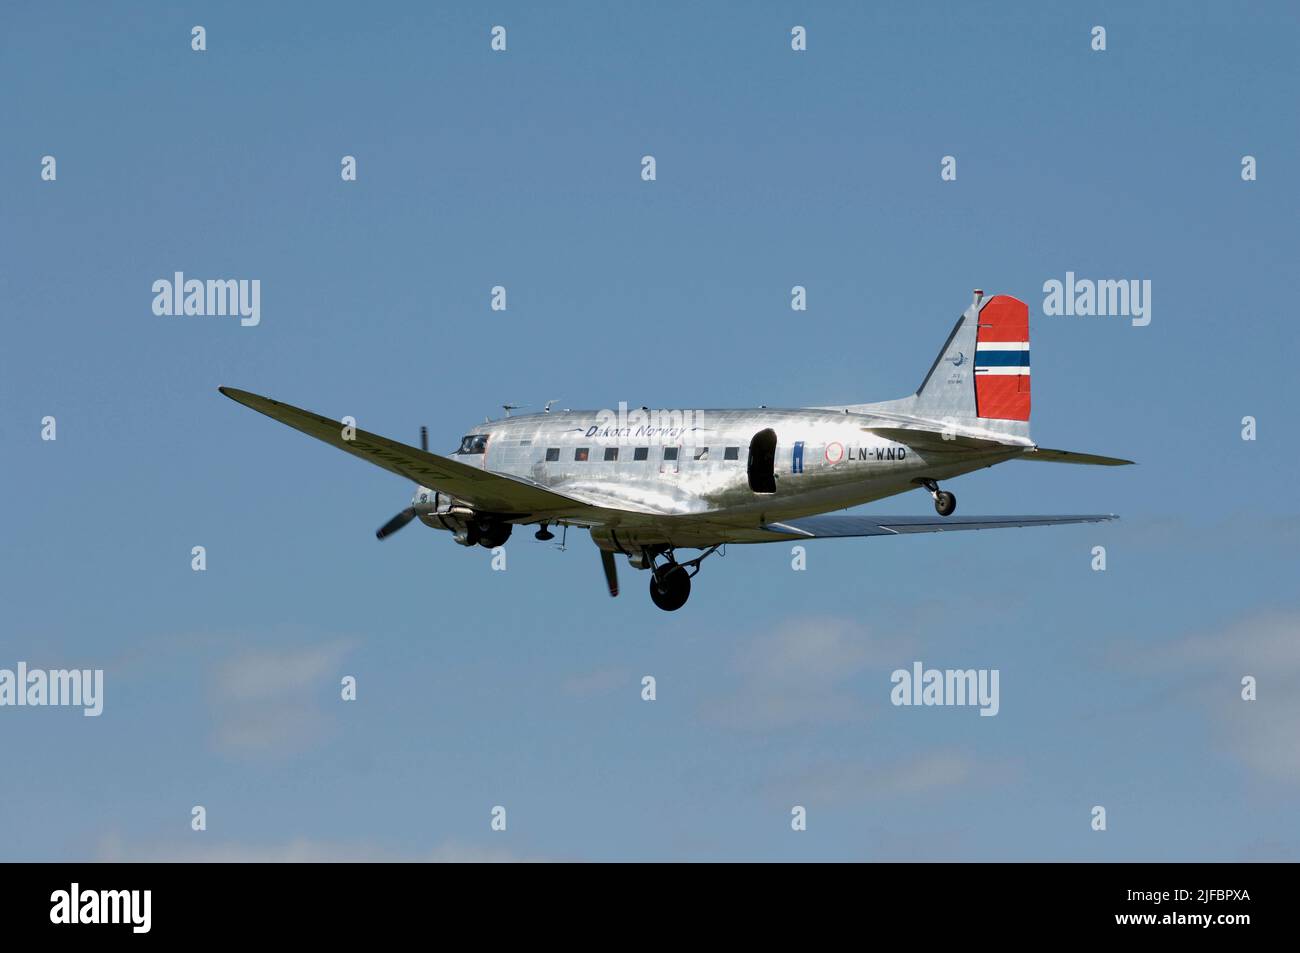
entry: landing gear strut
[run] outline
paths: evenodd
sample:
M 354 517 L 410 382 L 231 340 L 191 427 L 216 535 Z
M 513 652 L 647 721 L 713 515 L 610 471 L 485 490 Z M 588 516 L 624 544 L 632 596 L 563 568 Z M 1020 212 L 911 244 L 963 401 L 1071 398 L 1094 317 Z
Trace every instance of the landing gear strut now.
M 956 510 L 956 498 L 953 493 L 940 490 L 936 481 L 929 478 L 917 481 L 930 492 L 934 500 L 935 508 L 939 515 L 946 517 L 951 515 Z
M 665 562 L 659 565 L 653 564 L 656 556 L 647 552 L 642 557 L 651 569 L 650 594 L 653 603 L 659 608 L 665 611 L 674 611 L 682 607 L 688 599 L 691 591 L 691 580 L 699 571 L 700 565 L 704 559 L 718 550 L 720 546 L 716 545 L 707 549 L 699 556 L 691 560 L 680 563 L 676 561 L 672 549 L 665 552 Z

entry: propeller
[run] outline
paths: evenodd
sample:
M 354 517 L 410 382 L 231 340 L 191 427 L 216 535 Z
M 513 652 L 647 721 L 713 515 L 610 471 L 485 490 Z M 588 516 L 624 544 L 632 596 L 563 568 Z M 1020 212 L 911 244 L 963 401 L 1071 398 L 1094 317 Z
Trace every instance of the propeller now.
M 416 514 L 414 507 L 408 507 L 397 514 L 376 531 L 376 537 L 381 540 L 396 532 L 404 527 L 415 518 Z
M 604 573 L 610 596 L 615 598 L 619 593 L 619 588 L 617 576 L 617 568 L 614 553 L 603 549 L 600 552 Z
M 376 538 L 382 540 L 400 530 L 413 520 L 417 514 L 415 507 L 411 506 L 399 512 L 376 531 Z M 420 444 L 423 451 L 428 451 L 428 431 L 426 426 L 421 426 L 420 431 Z

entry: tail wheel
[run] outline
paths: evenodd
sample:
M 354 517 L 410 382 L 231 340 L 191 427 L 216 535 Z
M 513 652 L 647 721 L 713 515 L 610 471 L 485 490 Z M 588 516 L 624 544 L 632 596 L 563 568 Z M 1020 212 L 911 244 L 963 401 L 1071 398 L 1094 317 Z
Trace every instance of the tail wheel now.
M 946 491 L 940 491 L 935 494 L 935 508 L 939 515 L 946 517 L 952 514 L 956 508 L 956 498 L 953 493 Z
M 656 570 L 651 574 L 650 585 L 650 595 L 653 602 L 657 607 L 665 611 L 675 611 L 685 604 L 690 595 L 691 581 L 689 573 L 680 565 L 673 563 Z

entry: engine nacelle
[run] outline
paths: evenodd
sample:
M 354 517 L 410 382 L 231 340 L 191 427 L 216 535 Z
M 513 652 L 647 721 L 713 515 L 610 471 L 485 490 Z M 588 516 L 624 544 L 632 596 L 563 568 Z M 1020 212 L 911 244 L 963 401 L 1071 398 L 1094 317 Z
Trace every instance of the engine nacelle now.
M 451 532 L 458 543 L 465 546 L 474 545 L 478 540 L 473 530 L 476 514 L 473 508 L 446 494 L 420 487 L 412 500 L 412 504 L 421 522 L 432 528 Z
M 655 534 L 648 538 L 641 538 L 644 534 L 631 530 L 619 529 L 617 533 L 606 527 L 592 527 L 591 538 L 601 550 L 625 554 L 631 567 L 637 569 L 649 569 L 652 564 L 652 556 L 666 551 L 669 547 L 664 543 L 662 534 Z
M 412 503 L 421 522 L 432 528 L 451 532 L 456 543 L 463 546 L 481 545 L 487 548 L 493 548 L 504 544 L 512 534 L 513 525 L 479 513 L 463 502 L 446 494 L 421 488 Z

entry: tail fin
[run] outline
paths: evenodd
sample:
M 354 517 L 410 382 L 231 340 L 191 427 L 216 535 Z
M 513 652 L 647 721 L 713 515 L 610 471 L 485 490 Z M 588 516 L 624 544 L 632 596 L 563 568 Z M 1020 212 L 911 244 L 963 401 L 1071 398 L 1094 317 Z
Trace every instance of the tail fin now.
M 1031 405 L 1030 382 L 1029 317 L 1027 303 L 1009 296 L 994 296 L 980 309 L 975 346 L 974 363 L 975 409 L 978 418 L 1029 422 Z
M 977 290 L 973 302 L 955 326 L 916 393 L 910 397 L 873 404 L 855 405 L 849 409 L 866 413 L 900 414 L 962 425 L 993 433 L 1029 439 L 1030 404 L 1029 311 L 1027 303 L 1005 294 L 986 298 Z

